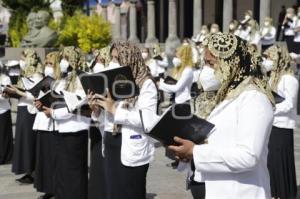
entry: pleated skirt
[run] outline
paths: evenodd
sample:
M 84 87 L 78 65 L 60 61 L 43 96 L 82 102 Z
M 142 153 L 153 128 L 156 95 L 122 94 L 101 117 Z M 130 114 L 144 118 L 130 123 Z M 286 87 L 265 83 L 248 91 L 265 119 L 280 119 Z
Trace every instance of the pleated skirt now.
M 277 198 L 284 199 L 288 199 L 296 197 L 297 191 L 296 173 L 295 169 L 294 148 L 294 134 L 292 129 L 288 129 L 278 128 L 273 126 L 271 133 L 268 148 L 269 146 L 268 163 L 268 167 L 270 176 L 270 180 L 272 197 Z
M 100 132 L 98 128 L 91 125 L 89 135 L 90 133 L 91 146 L 90 150 L 91 150 L 90 156 L 91 160 L 89 173 L 88 194 L 88 199 L 106 199 L 106 194 L 105 189 L 106 191 L 105 179 L 104 162 L 104 158 L 102 155 L 102 137 Z
M 19 106 L 17 110 L 16 128 L 14 149 L 13 158 L 12 172 L 16 174 L 15 175 L 28 173 L 29 174 L 33 172 L 35 168 L 36 148 L 36 132 L 33 131 L 33 125 L 35 118 L 36 114 L 30 114 L 28 111 L 26 106 Z
M 54 149 L 55 153 L 54 160 L 54 191 L 55 199 L 87 199 L 88 175 L 88 157 L 87 153 L 88 147 L 88 131 L 81 131 L 74 133 L 54 133 Z
M 54 154 L 55 156 L 54 147 L 54 132 L 41 131 L 37 131 L 36 153 L 36 157 L 35 176 L 34 186 L 38 192 L 46 193 L 50 194 L 54 194 Z
M 0 114 L 0 165 L 5 164 L 7 164 L 11 162 L 13 154 L 13 139 L 12 126 L 11 111 L 9 110 L 2 114 Z

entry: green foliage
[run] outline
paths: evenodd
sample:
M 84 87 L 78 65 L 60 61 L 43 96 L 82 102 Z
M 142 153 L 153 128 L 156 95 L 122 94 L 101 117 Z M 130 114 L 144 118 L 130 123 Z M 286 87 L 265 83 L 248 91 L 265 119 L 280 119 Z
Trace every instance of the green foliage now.
M 104 20 L 101 16 L 96 15 L 88 16 L 80 12 L 74 12 L 74 16 L 70 16 L 66 17 L 64 24 L 62 25 L 62 29 L 59 35 L 59 43 L 63 45 L 67 46 L 71 45 L 78 46 L 86 53 L 90 52 L 93 48 L 98 49 L 106 46 L 110 43 L 111 39 L 111 25 Z
M 70 15 L 70 16 L 74 15 L 77 10 L 82 10 L 83 7 L 85 2 L 87 1 L 85 0 L 62 0 L 62 8 L 65 14 Z

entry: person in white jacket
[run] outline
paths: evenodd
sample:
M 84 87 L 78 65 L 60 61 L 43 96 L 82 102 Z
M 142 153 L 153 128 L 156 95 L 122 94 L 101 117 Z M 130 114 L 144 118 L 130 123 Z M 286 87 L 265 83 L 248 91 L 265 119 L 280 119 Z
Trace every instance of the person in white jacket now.
M 269 143 L 269 147 L 268 166 L 270 174 L 271 188 L 273 198 L 292 198 L 296 197 L 297 191 L 296 173 L 295 169 L 294 150 L 294 129 L 296 128 L 297 118 L 297 102 L 299 83 L 295 76 L 295 72 L 291 66 L 291 59 L 287 49 L 278 45 L 274 45 L 265 51 L 264 55 L 267 60 L 265 66 L 270 78 L 269 82 L 273 91 L 285 99 L 281 102 L 277 102 L 274 114 L 274 121 Z
M 264 20 L 264 23 L 260 30 L 261 40 L 262 47 L 262 51 L 265 51 L 266 49 L 274 44 L 276 40 L 276 28 L 274 27 L 272 22 L 273 22 L 272 18 L 268 17 L 267 16 Z
M 146 180 L 149 164 L 153 160 L 154 150 L 154 146 L 152 142 L 147 136 L 143 135 L 142 123 L 140 117 L 139 110 L 147 110 L 155 115 L 157 111 L 158 92 L 155 84 L 151 77 L 149 69 L 144 63 L 140 49 L 136 46 L 127 42 L 115 42 L 111 48 L 111 57 L 113 61 L 118 62 L 122 67 L 127 66 L 131 67 L 134 79 L 136 84 L 139 88 L 139 96 L 116 102 L 112 99 L 109 92 L 107 97 L 96 94 L 93 97 L 89 95 L 91 107 L 94 110 L 93 117 L 99 117 L 100 122 L 104 122 L 104 139 L 105 149 L 104 149 L 107 186 L 107 199 L 146 199 Z M 101 112 L 99 107 L 102 107 Z
M 88 130 L 90 126 L 90 118 L 82 115 L 78 115 L 74 113 L 70 113 L 65 104 L 54 103 L 50 107 L 42 106 L 43 112 L 56 123 L 56 129 L 54 129 L 54 148 L 55 153 L 54 168 L 54 194 L 56 199 L 80 199 L 87 198 L 88 172 Z M 72 93 L 77 97 L 83 99 L 87 98 L 76 72 L 76 70 L 84 70 L 84 61 L 81 50 L 77 47 L 69 46 L 71 47 L 66 47 L 61 50 L 57 62 L 60 66 L 60 70 L 63 74 L 67 74 L 67 75 L 54 83 L 52 90 L 55 91 L 51 95 L 60 94 L 62 91 Z
M 54 171 L 54 133 L 57 129 L 56 124 L 52 118 L 48 118 L 46 114 L 42 110 L 42 104 L 37 100 L 35 100 L 35 106 L 39 111 L 37 112 L 33 126 L 33 130 L 35 131 L 36 135 L 36 156 L 35 175 L 34 186 L 38 192 L 45 193 L 38 198 L 45 199 L 49 199 L 54 196 L 54 183 L 53 179 Z M 44 76 L 49 76 L 56 80 L 61 77 L 59 65 L 55 63 L 58 58 L 58 52 L 52 52 L 47 55 L 45 59 Z M 49 91 L 46 89 L 51 89 L 51 85 L 45 85 L 46 87 L 42 88 L 42 93 L 40 90 L 40 94 Z
M 176 137 L 174 139 L 178 144 L 178 146 L 169 146 L 181 160 L 191 160 L 195 167 L 195 174 L 193 178 L 196 182 L 205 182 L 205 199 L 247 199 L 251 198 L 267 199 L 271 199 L 267 160 L 268 149 L 267 146 L 273 119 L 273 110 L 272 103 L 274 100 L 270 90 L 266 81 L 263 80 L 263 75 L 258 66 L 259 60 L 259 56 L 256 52 L 254 47 L 238 37 L 232 34 L 215 34 L 208 37 L 205 42 L 206 46 L 206 58 L 209 54 L 210 59 L 214 59 L 215 64 L 211 65 L 215 70 L 216 79 L 220 80 L 220 87 L 215 97 L 207 107 L 207 120 L 215 125 L 215 127 L 208 136 L 206 144 L 196 145 L 193 142 Z
M 24 174 L 26 175 L 16 180 L 22 184 L 32 184 L 34 180 L 32 174 L 35 169 L 36 139 L 36 135 L 33 129 L 33 125 L 34 121 L 37 111 L 34 105 L 34 96 L 30 92 L 25 91 L 41 80 L 43 71 L 41 63 L 37 53 L 32 49 L 25 49 L 22 54 L 22 57 L 20 61 L 21 73 L 22 77 L 19 77 L 18 84 L 16 88 L 16 86 L 11 86 L 6 88 L 5 91 L 9 96 L 17 96 L 19 99 L 18 104 L 16 124 L 15 141 L 13 158 L 12 171 L 15 175 Z M 24 90 L 16 89 L 19 88 L 24 89 Z
M 10 79 L 5 73 L 6 73 L 5 67 L 1 62 L 0 67 L 0 86 L 1 84 L 0 91 L 0 125 L 1 123 L 0 130 L 0 165 L 9 163 L 12 159 L 13 151 L 13 136 L 12 127 L 11 108 L 10 103 L 8 98 L 4 97 L 5 95 L 3 92 L 6 86 L 11 84 L 11 80 Z

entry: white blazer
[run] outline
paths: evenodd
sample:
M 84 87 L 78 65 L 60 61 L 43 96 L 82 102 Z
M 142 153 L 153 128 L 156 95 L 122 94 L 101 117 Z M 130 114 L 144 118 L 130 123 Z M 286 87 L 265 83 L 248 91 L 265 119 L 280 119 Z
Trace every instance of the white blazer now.
M 297 79 L 292 75 L 283 75 L 280 80 L 277 87 L 277 93 L 281 96 L 285 98 L 286 99 L 282 102 L 276 105 L 274 121 L 273 125 L 279 128 L 295 129 L 296 127 L 297 115 L 297 104 L 298 92 L 299 84 Z
M 248 90 L 243 92 L 235 100 L 225 100 L 214 109 L 208 119 L 211 123 L 215 124 L 215 128 L 210 135 L 208 139 L 208 144 L 196 145 L 193 150 L 193 156 L 196 169 L 195 174 L 195 180 L 199 182 L 205 182 L 206 186 L 206 199 L 267 199 L 271 198 L 270 193 L 270 188 L 269 175 L 267 167 L 268 143 L 273 120 L 273 108 L 268 98 L 263 94 L 256 90 Z
M 149 163 L 153 160 L 154 156 L 154 147 L 153 143 L 150 138 L 144 135 L 142 124 L 139 112 L 139 110 L 147 110 L 153 112 L 156 116 L 157 107 L 158 95 L 156 87 L 152 80 L 148 79 L 144 83 L 140 91 L 140 94 L 137 101 L 135 105 L 132 109 L 126 109 L 122 108 L 123 102 L 121 102 L 117 107 L 114 118 L 114 123 L 122 125 L 121 135 L 122 133 L 121 159 L 122 164 L 126 166 L 132 167 L 141 166 Z

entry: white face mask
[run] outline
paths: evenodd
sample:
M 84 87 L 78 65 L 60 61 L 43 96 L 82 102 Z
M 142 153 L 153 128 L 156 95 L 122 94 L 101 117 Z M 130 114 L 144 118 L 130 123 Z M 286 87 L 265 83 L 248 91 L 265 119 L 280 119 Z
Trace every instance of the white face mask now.
M 216 33 L 220 31 L 216 28 L 211 28 L 211 33 Z
M 273 67 L 274 63 L 272 60 L 268 59 L 264 59 L 262 63 L 262 66 L 265 68 L 266 72 L 269 72 L 273 69 L 274 65 Z
M 264 22 L 264 26 L 269 26 L 271 24 L 268 22 Z
M 94 67 L 93 68 L 93 73 L 97 73 L 102 71 L 104 69 L 104 65 L 100 63 L 96 63 Z
M 19 64 L 22 70 L 23 69 L 26 67 L 26 64 L 24 60 L 20 60 L 19 63 Z
M 62 73 L 66 73 L 68 71 L 69 63 L 67 60 L 63 59 L 62 59 L 60 63 L 60 69 Z
M 112 69 L 112 68 L 116 68 L 120 67 L 120 64 L 116 62 L 111 61 L 108 66 L 108 67 Z
M 245 20 L 248 20 L 252 17 L 250 15 L 246 15 L 245 18 Z
M 230 30 L 234 30 L 235 29 L 235 25 L 234 24 L 230 24 L 229 27 Z
M 207 31 L 205 30 L 201 30 L 201 34 L 205 35 L 206 33 L 207 35 Z
M 286 18 L 292 18 L 294 16 L 290 13 L 289 12 L 286 16 L 288 17 Z
M 148 53 L 144 52 L 142 53 L 142 57 L 144 60 L 148 58 Z
M 176 66 L 176 68 L 179 67 L 181 64 L 181 60 L 179 58 L 175 57 L 174 57 L 172 61 L 175 68 Z
M 49 76 L 53 78 L 54 76 L 54 71 L 53 67 L 49 66 L 46 66 L 44 70 L 44 74 L 45 76 Z
M 221 83 L 216 77 L 214 73 L 214 69 L 208 66 L 204 66 L 200 74 L 200 75 L 199 79 L 204 91 L 216 91 L 220 88 L 221 84 Z

